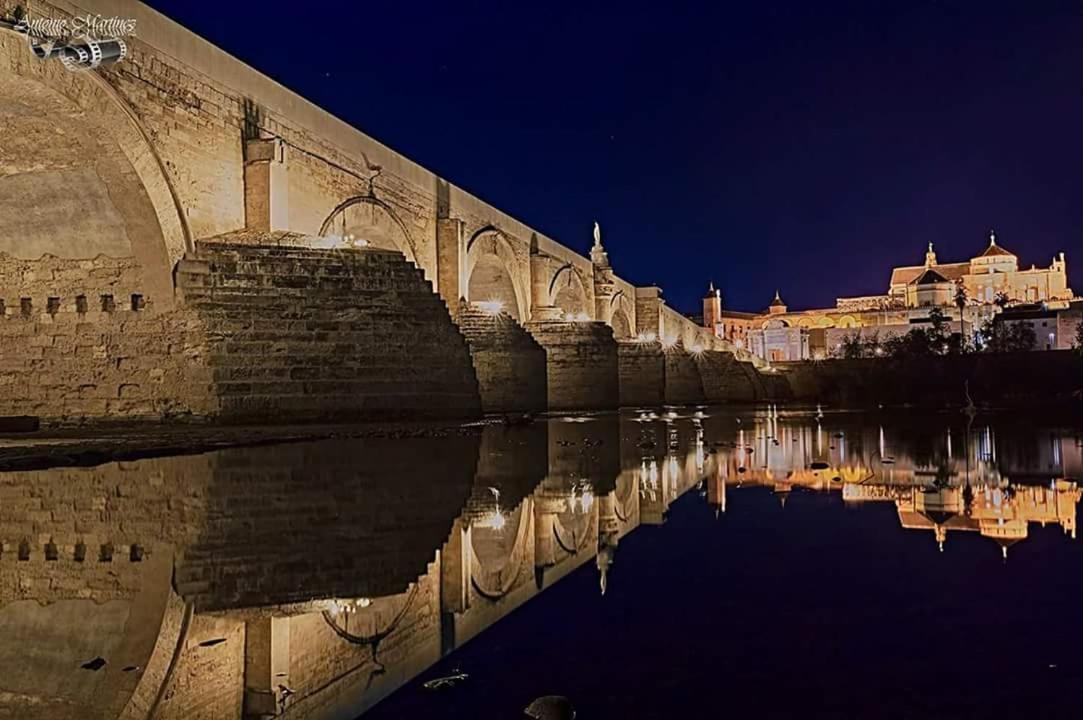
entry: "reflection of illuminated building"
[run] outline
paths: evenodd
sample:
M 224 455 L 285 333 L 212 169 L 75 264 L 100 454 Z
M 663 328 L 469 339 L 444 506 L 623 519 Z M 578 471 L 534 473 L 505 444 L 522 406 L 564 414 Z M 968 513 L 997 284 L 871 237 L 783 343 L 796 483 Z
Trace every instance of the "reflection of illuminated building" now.
M 903 528 L 931 530 L 942 550 L 949 531 L 973 531 L 998 543 L 1006 557 L 1008 547 L 1027 537 L 1029 523 L 1058 524 L 1074 539 L 1076 535 L 1076 507 L 1082 492 L 1066 475 L 1079 476 L 1081 445 L 1054 434 L 1004 448 L 998 447 L 996 433 L 989 427 L 976 428 L 964 438 L 945 431 L 940 445 L 920 462 L 903 448 L 893 448 L 882 428 L 867 428 L 857 431 L 831 431 L 807 425 L 787 425 L 769 412 L 750 431 L 740 430 L 734 447 L 719 458 L 719 471 L 725 468 L 728 484 L 769 487 L 783 501 L 796 489 L 815 491 L 839 490 L 845 503 L 894 501 Z M 1019 484 L 1018 479 L 1040 484 Z M 711 477 L 707 485 L 710 502 Z

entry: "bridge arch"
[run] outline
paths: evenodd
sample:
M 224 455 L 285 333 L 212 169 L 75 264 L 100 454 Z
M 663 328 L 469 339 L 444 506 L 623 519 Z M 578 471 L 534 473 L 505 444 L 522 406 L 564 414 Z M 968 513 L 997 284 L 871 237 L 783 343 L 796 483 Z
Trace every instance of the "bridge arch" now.
M 0 252 L 22 260 L 59 259 L 85 260 L 133 258 L 138 268 L 139 278 L 129 278 L 161 308 L 172 305 L 172 267 L 191 246 L 192 235 L 164 164 L 142 123 L 123 97 L 96 72 L 68 72 L 60 62 L 38 60 L 18 35 L 6 33 L 0 36 L 0 97 L 6 98 L 0 109 L 0 148 L 4 149 L 0 189 Z
M 319 232 L 320 236 L 338 236 L 343 237 L 351 235 L 360 240 L 366 241 L 370 247 L 402 252 L 410 262 L 417 264 L 416 249 L 405 224 L 387 203 L 371 195 L 350 197 L 335 207 L 323 222 Z
M 593 318 L 589 305 L 589 298 L 586 290 L 587 284 L 579 270 L 569 263 L 560 267 L 555 273 L 549 285 L 549 295 L 552 305 L 561 309 L 566 315 L 576 317 L 584 315 Z
M 520 264 L 510 239 L 500 230 L 492 226 L 486 226 L 474 234 L 467 243 L 466 254 L 466 268 L 465 297 L 470 302 L 498 302 L 505 312 L 522 322 L 527 316 L 526 296 L 519 270 Z
M 610 324 L 616 339 L 631 339 L 634 335 L 634 308 L 622 289 L 614 294 L 610 301 Z
M 471 553 L 470 574 L 471 584 L 476 592 L 483 597 L 494 601 L 502 597 L 512 590 L 520 578 L 526 563 L 532 557 L 528 554 L 534 542 L 533 503 L 531 498 L 526 498 L 518 507 L 502 516 L 502 521 L 498 524 L 482 521 L 473 523 L 471 530 Z

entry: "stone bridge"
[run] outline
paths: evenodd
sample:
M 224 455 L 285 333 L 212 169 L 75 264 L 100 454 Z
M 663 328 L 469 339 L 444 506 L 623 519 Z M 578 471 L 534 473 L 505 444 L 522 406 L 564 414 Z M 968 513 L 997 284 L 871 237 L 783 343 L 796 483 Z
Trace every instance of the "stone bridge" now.
M 617 275 L 599 238 L 587 257 L 502 212 L 335 118 L 142 4 L 121 0 L 55 0 L 32 5 L 36 16 L 67 17 L 89 13 L 136 19 L 137 34 L 122 62 L 90 72 L 73 72 L 32 55 L 22 35 L 0 29 L 0 389 L 0 415 L 31 414 L 50 422 L 87 419 L 240 419 L 473 415 L 483 411 L 612 408 L 620 405 L 755 400 L 784 391 L 771 371 L 668 307 L 657 287 L 637 287 Z M 0 16 L 10 17 L 16 2 L 0 0 Z

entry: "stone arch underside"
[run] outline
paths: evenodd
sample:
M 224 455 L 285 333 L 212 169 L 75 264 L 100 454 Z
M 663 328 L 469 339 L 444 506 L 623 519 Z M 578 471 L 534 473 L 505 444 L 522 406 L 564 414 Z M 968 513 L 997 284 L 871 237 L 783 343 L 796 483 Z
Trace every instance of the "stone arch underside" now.
M 369 247 L 402 252 L 409 261 L 417 264 L 415 247 L 406 226 L 390 206 L 377 198 L 369 196 L 357 196 L 344 201 L 332 210 L 322 224 L 319 233 L 322 237 L 346 238 L 350 236 L 357 240 L 366 242 Z
M 632 337 L 632 323 L 626 311 L 620 308 L 614 311 L 611 322 L 615 338 L 620 339 L 628 339 Z
M 565 315 L 578 318 L 584 315 L 592 317 L 589 307 L 589 302 L 585 283 L 580 274 L 572 265 L 568 264 L 557 270 L 550 284 L 549 292 L 552 305 L 561 309 Z
M 526 570 L 533 571 L 533 564 L 528 556 L 528 545 L 533 545 L 533 502 L 528 498 L 515 508 L 503 515 L 503 524 L 495 525 L 484 517 L 472 527 L 471 534 L 472 551 L 471 582 L 475 590 L 484 597 L 495 600 L 509 593 L 523 577 Z
M 621 291 L 611 299 L 611 313 L 610 324 L 613 330 L 614 336 L 617 340 L 629 339 L 635 335 L 633 317 L 633 311 L 630 302 Z
M 0 36 L 0 252 L 21 260 L 42 260 L 54 262 L 95 260 L 105 266 L 120 265 L 116 284 L 127 292 L 138 292 L 161 308 L 172 305 L 172 266 L 185 252 L 188 240 L 177 202 L 156 151 L 120 95 L 95 73 L 71 73 L 55 62 L 40 62 L 18 36 Z M 85 293 L 75 285 L 49 289 L 49 294 L 91 294 L 96 288 L 85 288 Z
M 494 303 L 518 321 L 522 322 L 526 318 L 527 312 L 524 284 L 520 279 L 518 259 L 507 238 L 497 231 L 483 230 L 471 239 L 467 247 L 466 274 L 466 299 L 473 303 Z

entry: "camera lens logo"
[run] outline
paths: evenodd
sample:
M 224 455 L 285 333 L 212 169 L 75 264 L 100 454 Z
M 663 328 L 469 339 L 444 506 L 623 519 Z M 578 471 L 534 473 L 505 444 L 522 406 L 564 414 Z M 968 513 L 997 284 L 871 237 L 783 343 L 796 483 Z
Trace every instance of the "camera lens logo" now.
M 71 72 L 83 72 L 124 60 L 128 53 L 128 46 L 123 38 L 134 34 L 136 20 L 87 15 L 71 19 L 25 18 L 20 20 L 15 29 L 26 34 L 30 50 L 42 60 L 57 59 Z

